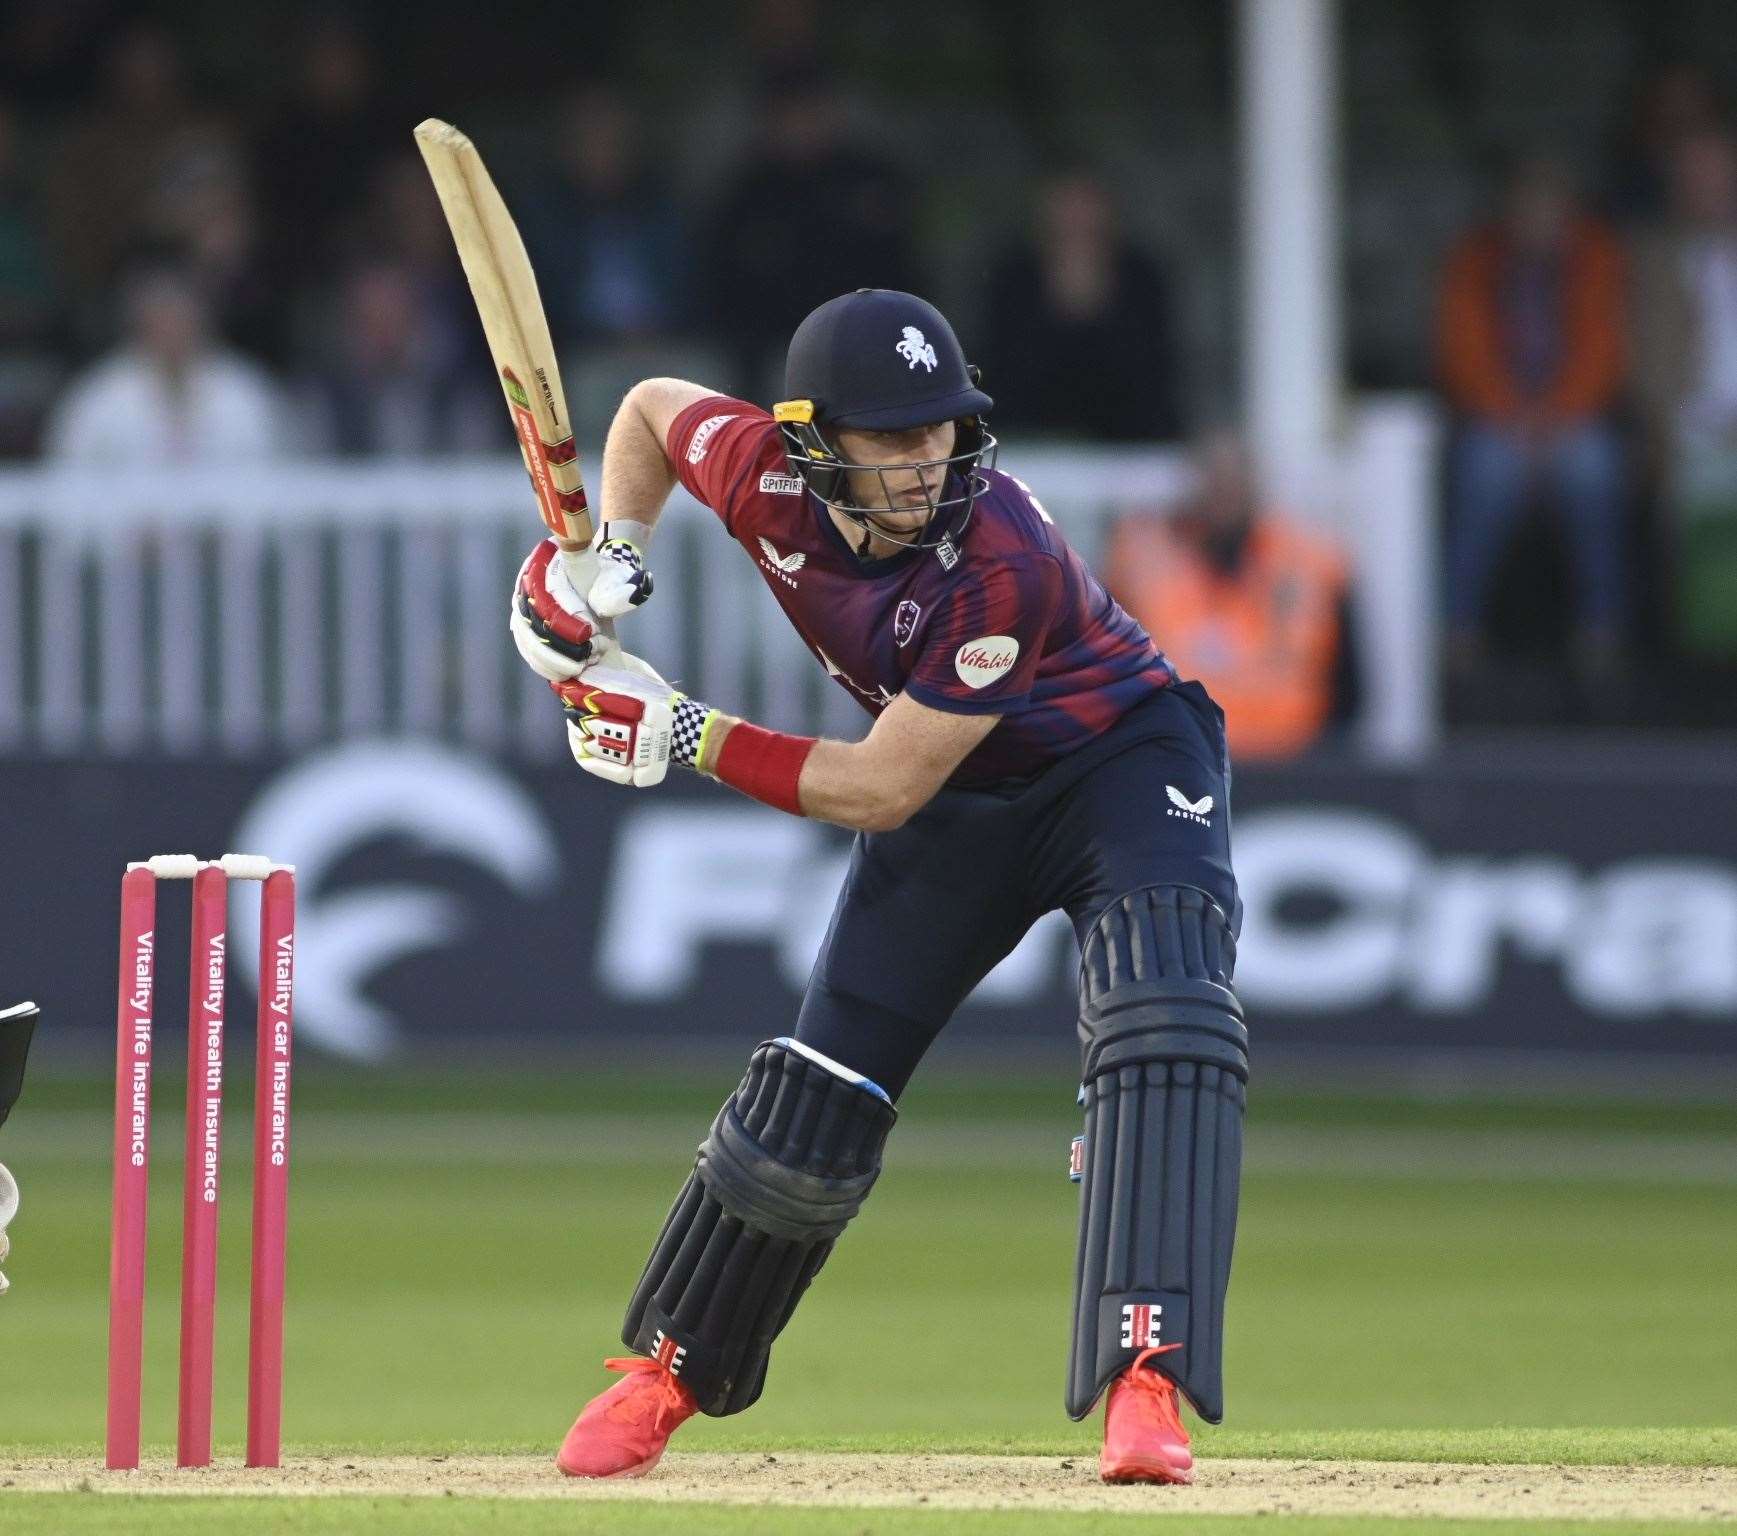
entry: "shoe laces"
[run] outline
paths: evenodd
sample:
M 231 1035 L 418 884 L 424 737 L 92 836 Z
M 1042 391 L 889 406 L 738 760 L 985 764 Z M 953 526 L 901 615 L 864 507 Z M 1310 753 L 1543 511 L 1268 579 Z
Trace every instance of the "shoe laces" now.
M 1176 1391 L 1173 1383 L 1155 1369 L 1146 1369 L 1146 1362 L 1152 1358 L 1183 1348 L 1181 1342 L 1144 1349 L 1124 1374 L 1123 1379 L 1130 1387 L 1153 1396 L 1161 1408 L 1164 1417 L 1180 1426 L 1180 1418 L 1176 1405 Z
M 641 1356 L 605 1359 L 605 1369 L 629 1375 L 652 1377 L 653 1390 L 625 1393 L 605 1410 L 605 1417 L 617 1421 L 639 1422 L 645 1420 L 647 1407 L 651 1409 L 650 1425 L 654 1432 L 662 1428 L 667 1419 L 678 1421 L 692 1411 L 692 1395 L 659 1361 Z

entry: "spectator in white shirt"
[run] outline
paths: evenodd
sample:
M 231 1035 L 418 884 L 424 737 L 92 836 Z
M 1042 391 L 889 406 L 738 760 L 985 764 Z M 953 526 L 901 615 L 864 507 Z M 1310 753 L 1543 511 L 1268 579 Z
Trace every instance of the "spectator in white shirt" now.
M 51 414 L 46 436 L 46 456 L 52 460 L 126 467 L 194 465 L 255 460 L 274 456 L 280 449 L 282 415 L 277 391 L 263 369 L 224 347 L 213 334 L 208 307 L 188 275 L 174 267 L 158 265 L 140 271 L 130 280 L 125 299 L 125 335 L 121 346 L 73 379 Z

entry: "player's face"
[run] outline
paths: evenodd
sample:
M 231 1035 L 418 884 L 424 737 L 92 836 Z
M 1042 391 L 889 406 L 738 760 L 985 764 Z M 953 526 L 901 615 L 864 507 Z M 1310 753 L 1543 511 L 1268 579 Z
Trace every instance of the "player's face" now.
M 920 468 L 859 468 L 846 470 L 849 498 L 856 506 L 873 510 L 876 523 L 899 532 L 920 532 L 929 517 L 932 502 L 941 496 L 946 466 L 932 462 Z M 836 446 L 842 458 L 860 466 L 906 465 L 946 459 L 954 453 L 957 423 L 949 421 L 894 431 L 873 431 L 839 428 Z

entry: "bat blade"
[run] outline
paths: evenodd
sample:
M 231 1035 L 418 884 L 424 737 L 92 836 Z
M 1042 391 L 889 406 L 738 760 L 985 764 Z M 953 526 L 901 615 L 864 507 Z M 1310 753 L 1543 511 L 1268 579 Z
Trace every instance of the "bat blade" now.
M 430 117 L 413 131 L 437 192 L 474 299 L 544 521 L 566 548 L 588 545 L 593 531 L 555 352 L 532 266 L 516 225 L 472 141 L 454 126 Z

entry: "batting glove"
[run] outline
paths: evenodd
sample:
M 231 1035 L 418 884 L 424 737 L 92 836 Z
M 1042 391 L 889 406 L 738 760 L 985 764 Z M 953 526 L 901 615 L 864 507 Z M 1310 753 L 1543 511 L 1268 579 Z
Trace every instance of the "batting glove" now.
M 698 764 L 710 723 L 717 712 L 677 691 L 640 658 L 618 651 L 613 664 L 589 666 L 581 677 L 555 686 L 567 714 L 569 747 L 580 768 L 611 782 L 639 788 L 661 783 L 671 762 L 691 768 Z
M 575 553 L 562 553 L 553 539 L 544 540 L 531 553 L 518 573 L 509 616 L 510 633 L 521 656 L 538 675 L 555 684 L 576 677 L 588 665 L 609 660 L 615 648 L 613 619 L 644 603 L 653 591 L 653 579 L 645 567 L 643 549 L 651 529 L 641 523 L 619 520 L 602 525 L 593 548 Z
M 612 626 L 592 609 L 573 584 L 568 562 L 556 558 L 559 550 L 552 538 L 538 544 L 523 563 L 516 579 L 509 620 L 510 634 L 522 658 L 537 674 L 552 683 L 568 681 L 605 654 L 611 642 Z M 597 556 L 587 551 L 574 559 L 594 566 Z
M 602 523 L 594 543 L 595 567 L 586 596 L 592 610 L 603 618 L 618 617 L 643 604 L 653 593 L 653 578 L 646 568 L 644 552 L 648 545 L 651 531 L 649 525 L 629 520 L 615 520 Z M 578 557 L 562 557 L 567 562 Z

